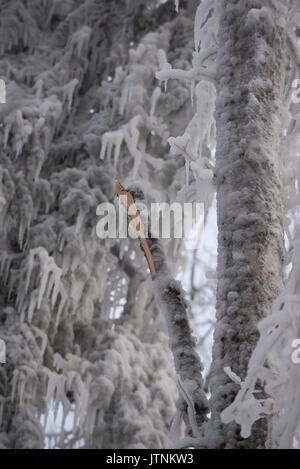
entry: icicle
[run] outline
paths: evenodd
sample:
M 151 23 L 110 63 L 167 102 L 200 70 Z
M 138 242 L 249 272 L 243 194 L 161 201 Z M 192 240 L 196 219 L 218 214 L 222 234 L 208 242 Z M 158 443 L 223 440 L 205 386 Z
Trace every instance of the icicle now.
M 65 86 L 64 96 L 64 100 L 66 99 L 68 103 L 68 112 L 70 113 L 71 111 L 73 99 L 74 94 L 75 90 L 79 83 L 79 79 L 75 78 L 69 83 Z
M 19 401 L 21 405 L 22 406 L 24 402 L 25 386 L 26 382 L 25 378 L 25 374 L 21 372 L 19 375 L 18 386 L 18 395 Z
M 46 334 L 40 329 L 38 327 L 32 326 L 31 327 L 32 331 L 34 332 L 37 337 L 41 339 L 40 352 L 40 356 L 43 357 L 48 342 L 48 338 Z
M 114 167 L 117 168 L 119 158 L 121 147 L 124 137 L 124 135 L 122 131 L 117 131 L 115 137 L 115 142 L 114 161 Z
M 85 215 L 85 211 L 82 209 L 80 209 L 76 220 L 75 230 L 75 234 L 79 234 L 82 229 L 82 226 L 84 221 Z
M 6 263 L 8 260 L 8 255 L 6 251 L 4 251 L 1 255 L 1 270 L 2 284 L 7 284 L 7 278 L 5 278 L 4 271 L 6 270 L 5 267 Z
M 36 97 L 39 99 L 41 99 L 43 91 L 44 85 L 44 83 L 42 79 L 38 79 L 35 84 L 34 87 L 34 88 L 36 91 Z
M 23 247 L 24 233 L 25 233 L 26 225 L 26 224 L 23 216 L 21 216 L 21 218 L 19 227 L 19 231 L 18 238 L 19 246 L 22 250 Z
M 21 311 L 23 307 L 25 296 L 25 291 L 23 289 L 19 289 L 16 301 L 16 307 L 18 311 Z
M 164 65 L 168 62 L 167 59 L 167 57 L 164 50 L 163 49 L 159 49 L 157 53 L 157 56 L 159 68 L 161 68 L 162 69 Z
M 192 106 L 194 106 L 194 102 L 195 86 L 195 80 L 191 80 L 190 88 L 191 100 Z
M 54 287 L 54 275 L 53 277 L 52 272 L 50 272 L 47 285 L 47 288 L 44 296 L 45 296 L 46 300 L 47 298 L 49 302 L 50 300 L 50 299 L 53 287 Z
M 190 163 L 188 159 L 186 157 L 185 161 L 186 175 L 186 184 L 188 187 L 189 183 L 190 167 Z
M 4 149 L 8 148 L 7 147 L 7 145 L 10 133 L 11 128 L 11 124 L 10 123 L 5 125 L 4 138 Z
M 119 112 L 121 116 L 124 115 L 125 108 L 128 101 L 129 101 L 130 87 L 128 81 L 128 77 L 125 81 L 121 96 L 120 100 L 119 111 Z
M 28 323 L 31 324 L 34 312 L 37 306 L 38 298 L 38 290 L 33 290 L 30 295 L 30 298 L 28 312 Z
M 18 371 L 17 369 L 13 371 L 12 387 L 11 396 L 10 398 L 11 402 L 14 402 L 16 395 L 17 386 L 18 382 L 19 374 L 19 369 Z
M 51 303 L 52 307 L 54 307 L 55 304 L 59 293 L 60 291 L 60 281 L 61 271 L 55 280 L 55 278 L 53 278 L 54 283 L 53 294 L 52 292 Z M 53 277 L 55 276 L 52 273 Z
M 240 377 L 233 372 L 230 367 L 226 367 L 225 366 L 224 371 L 232 381 L 240 386 L 241 386 L 242 382 Z
M 101 138 L 102 142 L 100 155 L 100 159 L 103 160 L 105 156 L 106 151 L 109 140 L 109 133 L 105 133 L 104 135 L 103 133 L 102 140 Z
M 195 51 L 198 52 L 200 47 L 201 37 L 201 19 L 203 22 L 203 17 L 201 17 L 202 9 L 202 4 L 200 4 L 197 9 L 196 12 L 195 16 L 194 29 L 194 37 Z
M 140 157 L 140 153 L 137 149 L 138 140 L 139 140 L 140 133 L 137 127 L 141 121 L 141 116 L 137 115 L 132 118 L 129 123 L 125 125 L 117 131 L 108 132 L 102 135 L 102 143 L 100 157 L 101 159 L 105 159 L 105 154 L 109 162 L 114 148 L 114 167 L 116 168 L 118 163 L 120 152 L 121 146 L 125 138 L 125 141 L 129 150 L 134 157 L 136 154 L 138 159 Z
M 59 233 L 58 240 L 58 248 L 59 252 L 62 252 L 64 248 L 65 242 L 65 238 L 64 233 Z M 63 270 L 64 272 L 64 269 Z
M 89 270 L 87 266 L 83 264 L 80 268 L 79 272 L 76 273 L 76 275 L 73 275 L 73 279 L 70 295 L 77 303 L 79 302 L 82 296 L 83 290 L 86 283 L 89 277 Z
M 44 272 L 42 274 L 39 290 L 39 294 L 37 306 L 39 309 L 41 306 L 41 305 L 44 295 L 49 277 L 49 275 L 48 266 L 42 270 L 44 270 Z
M 5 251 L 1 256 L 1 272 L 2 280 L 4 285 L 7 285 L 8 283 L 9 274 L 11 269 L 11 264 L 13 260 L 17 259 L 21 259 L 23 256 L 23 254 L 7 254 Z
M 34 180 L 35 183 L 37 183 L 43 164 L 46 158 L 46 156 L 44 150 L 40 148 L 37 152 L 37 158 L 38 162 L 36 166 Z
M 62 289 L 61 288 L 60 293 L 61 297 L 57 313 L 57 316 L 55 322 L 55 330 L 57 329 L 62 313 L 64 310 L 65 305 L 66 307 L 68 297 L 67 296 L 66 292 Z
M 150 117 L 150 121 L 152 125 L 153 121 L 156 106 L 159 99 L 161 95 L 161 91 L 160 87 L 156 87 L 153 92 L 151 99 L 151 104 Z

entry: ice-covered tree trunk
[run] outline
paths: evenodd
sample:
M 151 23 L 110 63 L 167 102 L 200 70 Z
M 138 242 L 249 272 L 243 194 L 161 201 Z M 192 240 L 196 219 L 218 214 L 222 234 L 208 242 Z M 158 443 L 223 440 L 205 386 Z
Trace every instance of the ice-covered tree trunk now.
M 217 68 L 217 98 L 216 107 L 217 141 L 216 161 L 218 216 L 218 264 L 217 323 L 214 340 L 211 387 L 212 420 L 216 443 L 219 448 L 261 448 L 265 446 L 268 423 L 262 419 L 258 422 L 249 439 L 242 440 L 239 433 L 239 426 L 235 424 L 223 425 L 220 418 L 221 411 L 230 404 L 239 389 L 224 372 L 224 367 L 231 367 L 233 371 L 244 380 L 249 359 L 258 338 L 257 322 L 270 313 L 272 303 L 279 291 L 282 284 L 283 235 L 279 143 L 281 131 L 281 113 L 286 41 L 285 2 L 269 0 L 222 0 L 219 36 L 220 44 Z

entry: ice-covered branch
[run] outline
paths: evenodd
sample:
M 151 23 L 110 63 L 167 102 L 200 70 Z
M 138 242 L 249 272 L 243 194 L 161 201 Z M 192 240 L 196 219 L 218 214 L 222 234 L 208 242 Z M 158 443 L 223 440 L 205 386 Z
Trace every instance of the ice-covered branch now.
M 192 90 L 196 81 L 206 80 L 216 85 L 216 71 L 214 63 L 207 65 L 207 60 L 217 55 L 217 41 L 216 36 L 218 25 L 218 11 L 217 4 L 212 0 L 204 0 L 199 5 L 195 14 L 194 31 L 194 35 L 195 51 L 193 52 L 192 67 L 190 70 L 185 70 L 173 68 L 166 58 L 163 52 L 159 51 L 159 61 L 161 70 L 156 73 L 156 78 L 161 81 L 164 81 L 166 87 L 168 79 L 178 79 L 191 83 Z
M 187 433 L 195 436 L 199 436 L 201 424 L 206 421 L 208 410 L 208 403 L 203 389 L 202 366 L 195 347 L 195 342 L 192 335 L 188 317 L 188 305 L 184 297 L 184 293 L 179 282 L 173 279 L 169 271 L 163 250 L 158 240 L 151 239 L 149 242 L 157 273 L 153 278 L 153 287 L 156 300 L 160 310 L 164 315 L 167 323 L 169 335 L 170 345 L 174 358 L 175 368 L 180 378 L 180 400 L 185 401 L 185 420 L 189 425 Z M 198 424 L 195 429 L 194 421 Z
M 176 281 L 170 273 L 162 246 L 158 240 L 154 238 L 148 238 L 143 241 L 150 247 L 151 256 L 150 263 L 147 254 L 147 250 L 145 253 L 151 270 L 154 295 L 158 306 L 166 320 L 168 330 L 170 347 L 173 355 L 175 367 L 178 377 L 179 400 L 178 405 L 178 412 L 181 413 L 186 425 L 186 433 L 198 438 L 201 434 L 201 426 L 207 419 L 207 415 L 209 411 L 208 404 L 203 388 L 202 369 L 202 365 L 199 357 L 196 351 L 195 341 L 192 335 L 188 317 L 188 311 L 189 307 L 184 295 L 180 282 Z M 125 194 L 130 194 L 134 204 L 135 201 L 133 197 L 134 189 L 130 188 L 126 190 L 121 187 Z M 137 193 L 139 199 L 144 198 L 140 189 Z M 121 196 L 121 192 L 117 186 L 116 190 Z M 177 427 L 181 420 L 179 417 Z M 142 250 L 144 245 L 141 243 Z M 154 268 L 151 268 L 152 262 Z
M 196 80 L 201 80 L 201 79 L 209 81 L 215 84 L 216 83 L 215 72 L 213 68 L 209 68 L 201 67 L 197 70 L 192 69 L 188 71 L 177 69 L 172 69 L 171 65 L 170 67 L 165 66 L 161 71 L 156 72 L 156 78 L 161 81 L 167 82 L 170 79 L 177 79 L 192 82 Z M 170 64 L 165 64 L 168 65 Z

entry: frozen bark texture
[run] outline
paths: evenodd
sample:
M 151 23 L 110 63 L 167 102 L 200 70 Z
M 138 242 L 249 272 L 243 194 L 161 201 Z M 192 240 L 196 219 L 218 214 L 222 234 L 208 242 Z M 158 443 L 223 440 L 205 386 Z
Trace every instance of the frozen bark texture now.
M 214 339 L 211 391 L 212 419 L 216 447 L 222 448 L 264 448 L 268 423 L 262 420 L 258 421 L 250 438 L 243 441 L 239 434 L 239 425 L 233 424 L 224 426 L 220 419 L 220 412 L 231 403 L 239 388 L 230 380 L 223 370 L 227 365 L 243 380 L 246 374 L 248 362 L 258 338 L 257 322 L 270 313 L 272 304 L 282 285 L 283 236 L 280 165 L 279 160 L 280 123 L 284 77 L 286 38 L 285 9 L 284 2 L 269 0 L 222 0 L 219 39 L 220 45 L 217 68 L 218 85 L 216 106 L 217 144 L 216 158 L 218 217 L 218 263 L 217 322 Z
M 196 351 L 196 346 L 194 338 L 193 338 L 188 316 L 188 306 L 180 282 L 176 281 L 170 274 L 162 247 L 158 241 L 154 239 L 148 239 L 155 264 L 156 274 L 153 278 L 153 285 L 156 302 L 161 312 L 164 316 L 167 324 L 169 339 L 169 344 L 173 355 L 175 367 L 179 380 L 179 402 L 177 406 L 177 412 L 181 413 L 186 425 L 186 434 L 192 436 L 196 437 L 200 435 L 201 427 L 207 420 L 207 415 L 209 411 L 208 404 L 203 388 L 202 369 L 202 365 L 199 357 Z

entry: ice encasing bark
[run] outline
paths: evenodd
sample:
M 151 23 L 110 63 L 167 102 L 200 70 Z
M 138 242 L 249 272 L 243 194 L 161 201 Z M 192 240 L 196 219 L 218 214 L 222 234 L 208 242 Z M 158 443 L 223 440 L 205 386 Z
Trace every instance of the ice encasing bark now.
M 184 297 L 184 293 L 179 282 L 172 278 L 168 268 L 163 249 L 159 242 L 154 239 L 149 239 L 150 247 L 155 264 L 156 274 L 153 279 L 153 285 L 154 293 L 157 304 L 167 323 L 169 339 L 169 344 L 173 355 L 175 367 L 178 376 L 179 400 L 177 407 L 177 412 L 181 413 L 186 425 L 186 433 L 195 437 L 200 436 L 203 423 L 207 421 L 207 416 L 209 412 L 208 404 L 205 393 L 203 389 L 202 366 L 200 359 L 196 351 L 195 341 L 192 334 L 188 316 L 188 305 Z
M 279 146 L 281 127 L 280 123 L 284 77 L 286 37 L 286 11 L 283 2 L 267 0 L 222 0 L 219 36 L 220 45 L 217 69 L 217 96 L 216 107 L 217 141 L 216 161 L 218 216 L 218 263 L 217 322 L 214 339 L 211 387 L 212 420 L 217 447 L 236 448 L 248 447 L 253 448 L 265 447 L 267 423 L 260 419 L 249 439 L 242 440 L 237 424 L 223 425 L 220 418 L 221 411 L 230 404 L 238 390 L 237 384 L 233 383 L 223 370 L 228 366 L 241 378 L 245 378 L 248 362 L 258 338 L 257 322 L 270 313 L 272 304 L 282 285 L 283 228 L 282 221 L 281 181 L 279 167 Z

